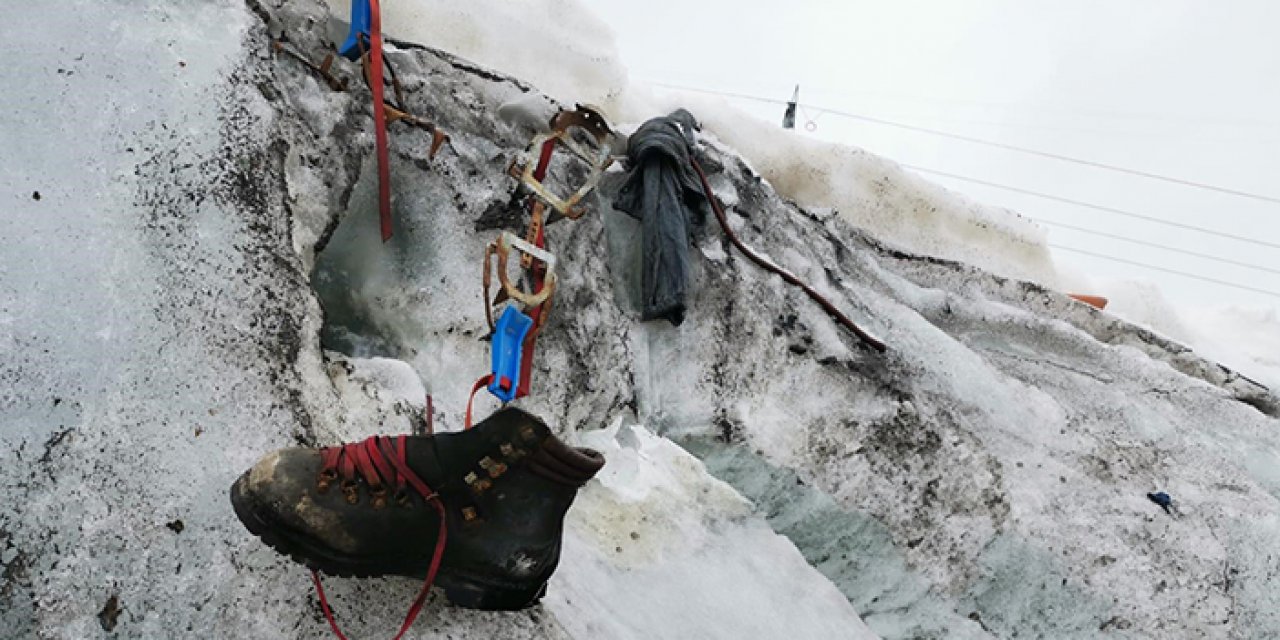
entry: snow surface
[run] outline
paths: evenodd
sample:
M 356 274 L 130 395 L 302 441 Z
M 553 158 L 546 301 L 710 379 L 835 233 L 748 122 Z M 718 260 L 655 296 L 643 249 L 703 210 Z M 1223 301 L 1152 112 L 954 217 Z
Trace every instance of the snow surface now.
M 1176 307 L 1166 300 L 1161 291 L 1151 282 L 1112 279 L 1073 274 L 1067 278 L 1079 289 L 1103 295 L 1109 298 L 1108 312 L 1194 347 L 1199 352 L 1240 372 L 1273 389 L 1280 388 L 1280 308 L 1255 308 L 1207 303 L 1198 306 Z
M 1182 317 L 1198 335 L 1187 341 L 1207 356 L 1245 373 L 1273 389 L 1280 389 L 1280 313 L 1274 308 L 1268 309 L 1246 308 L 1229 306 L 1185 310 Z
M 565 544 L 565 561 L 546 605 L 576 638 L 876 638 L 838 589 L 811 567 L 792 544 L 751 513 L 751 504 L 726 484 L 710 477 L 698 460 L 668 440 L 655 436 L 639 425 L 624 426 L 620 417 L 609 429 L 582 434 L 581 442 L 604 453 L 609 463 L 597 481 L 583 491 L 570 514 Z
M 432 598 L 410 638 L 1075 637 L 1279 637 L 1280 398 L 1175 342 L 1035 284 L 915 252 L 887 226 L 850 224 L 862 207 L 800 208 L 773 188 L 786 182 L 732 153 L 733 134 L 715 130 L 713 182 L 747 242 L 810 279 L 891 347 L 883 356 L 866 351 L 798 293 L 741 259 L 710 227 L 697 232 L 690 316 L 682 327 L 637 322 L 636 222 L 607 206 L 620 177 L 612 173 L 589 203 L 594 214 L 547 230 L 564 269 L 554 311 L 539 344 L 534 396 L 522 402 L 570 439 L 604 449 L 610 463 L 570 510 L 564 561 L 543 604 L 521 613 L 468 612 Z M 431 162 L 423 132 L 392 127 L 396 238 L 379 243 L 367 93 L 333 93 L 293 59 L 269 55 L 268 36 L 286 32 L 294 49 L 316 56 L 325 49 L 329 17 L 319 1 L 128 3 L 119 0 L 13 13 L 8 82 L 0 131 L 13 154 L 0 173 L 7 200 L 0 259 L 0 626 L 7 638 L 324 637 L 328 632 L 303 570 L 246 533 L 229 510 L 227 486 L 258 458 L 278 446 L 324 444 L 421 429 L 424 393 L 433 394 L 437 429 L 459 429 L 467 390 L 488 364 L 478 279 L 482 247 L 500 226 L 512 184 L 504 169 L 532 134 L 523 121 L 495 118 L 499 106 L 528 98 L 530 85 L 441 52 L 403 45 L 391 53 L 415 111 L 439 121 L 452 142 Z M 418 587 L 411 579 L 328 580 L 329 595 L 352 638 L 389 635 Z M 947 212 L 977 206 L 895 177 L 868 207 L 935 201 Z M 989 236 L 987 252 L 1023 270 L 1043 268 L 1015 222 Z M 882 160 L 851 162 L 854 184 L 876 184 Z M 1143 495 L 1166 489 L 1180 507 L 1169 517 Z M 336 68 L 358 88 L 357 69 L 341 61 Z M 573 78 L 555 96 L 578 100 Z

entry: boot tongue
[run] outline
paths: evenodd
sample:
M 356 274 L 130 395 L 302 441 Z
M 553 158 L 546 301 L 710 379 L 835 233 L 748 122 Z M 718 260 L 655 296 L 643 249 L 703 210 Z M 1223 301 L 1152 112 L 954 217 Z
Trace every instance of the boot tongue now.
M 406 460 L 409 467 L 434 491 L 439 491 L 449 480 L 449 471 L 441 459 L 437 446 L 437 438 L 430 436 L 417 436 L 407 438 L 407 449 Z

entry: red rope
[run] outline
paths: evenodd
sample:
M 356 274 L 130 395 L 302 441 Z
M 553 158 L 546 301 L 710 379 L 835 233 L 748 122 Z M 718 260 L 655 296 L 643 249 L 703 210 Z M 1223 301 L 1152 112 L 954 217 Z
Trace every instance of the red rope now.
M 383 75 L 383 45 L 380 22 L 380 9 L 378 0 L 369 0 L 371 12 L 370 34 L 371 42 L 369 76 L 369 83 L 373 96 L 373 111 L 375 123 L 375 137 L 379 182 L 379 203 L 381 238 L 385 243 L 392 235 L 391 207 L 390 198 L 390 175 L 387 127 L 384 98 Z
M 779 276 L 785 281 L 802 289 L 810 298 L 821 306 L 827 313 L 853 333 L 866 344 L 881 353 L 887 349 L 886 345 L 865 332 L 823 296 L 796 276 L 767 260 L 740 241 L 729 226 L 726 215 L 720 203 L 713 193 L 703 170 L 697 162 L 691 158 L 691 164 L 698 175 L 705 194 L 723 230 L 732 243 L 749 259 L 759 266 Z

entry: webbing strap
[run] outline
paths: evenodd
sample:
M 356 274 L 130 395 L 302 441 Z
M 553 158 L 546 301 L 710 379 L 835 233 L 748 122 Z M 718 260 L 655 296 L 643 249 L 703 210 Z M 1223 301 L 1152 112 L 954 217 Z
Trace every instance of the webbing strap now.
M 424 606 L 439 569 L 446 543 L 447 531 L 447 523 L 444 507 L 438 498 L 433 498 L 431 503 L 438 513 L 440 520 L 438 539 L 426 577 L 399 630 L 392 640 L 400 640 L 411 627 Z M 319 574 L 316 570 L 311 570 L 311 576 L 325 617 L 336 637 L 340 640 L 349 640 L 341 631 L 329 604 Z
M 330 471 L 337 469 L 346 482 L 353 480 L 357 471 L 363 476 L 371 491 L 392 484 L 402 487 L 407 484 L 420 494 L 437 512 L 439 519 L 438 537 L 426 577 L 395 638 L 400 640 L 412 625 L 424 605 L 440 567 L 447 541 L 448 530 L 446 512 L 438 494 L 419 477 L 408 465 L 406 436 L 400 436 L 394 439 L 376 436 L 361 442 L 323 449 L 324 469 Z M 323 612 L 334 634 L 341 640 L 347 640 L 338 625 L 328 602 L 318 572 L 313 569 L 311 574 Z
M 492 380 L 492 374 L 487 374 L 476 381 L 470 393 L 465 414 L 464 423 L 464 430 L 472 428 L 472 407 L 475 396 L 480 390 L 488 386 Z
M 425 416 L 425 427 L 427 435 L 434 435 L 434 415 L 433 398 L 431 394 L 427 394 L 424 410 Z
M 538 331 L 530 331 L 523 347 L 519 381 L 515 398 L 521 398 L 530 394 L 533 360 Z M 538 162 L 533 173 L 534 178 L 540 181 L 544 180 L 549 166 L 552 154 L 556 145 L 555 138 L 546 141 L 541 149 Z M 540 291 L 544 285 L 545 265 L 535 262 L 531 268 L 534 291 Z M 527 312 L 535 328 L 542 326 L 545 303 Z M 545 223 L 537 231 L 533 244 L 539 248 L 545 248 Z M 539 206 L 535 203 L 529 206 Z
M 378 0 L 368 0 L 371 10 L 369 84 L 372 92 L 375 127 L 375 137 L 379 182 L 379 205 L 381 236 L 383 243 L 392 237 L 390 190 L 390 173 L 386 114 L 384 98 L 383 75 L 383 44 L 381 32 L 380 8 Z

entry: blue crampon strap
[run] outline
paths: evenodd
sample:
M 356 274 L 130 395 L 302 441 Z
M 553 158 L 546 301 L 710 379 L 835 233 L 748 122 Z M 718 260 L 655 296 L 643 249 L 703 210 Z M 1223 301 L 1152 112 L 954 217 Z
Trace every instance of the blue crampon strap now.
M 349 35 L 339 49 L 339 54 L 350 60 L 358 60 L 370 42 L 371 10 L 369 0 L 352 0 L 351 21 Z
M 495 326 L 495 331 L 492 337 L 491 366 L 492 372 L 487 389 L 496 397 L 504 403 L 514 400 L 519 387 L 523 344 L 528 333 L 533 324 L 533 320 L 512 305 L 507 305 Z

